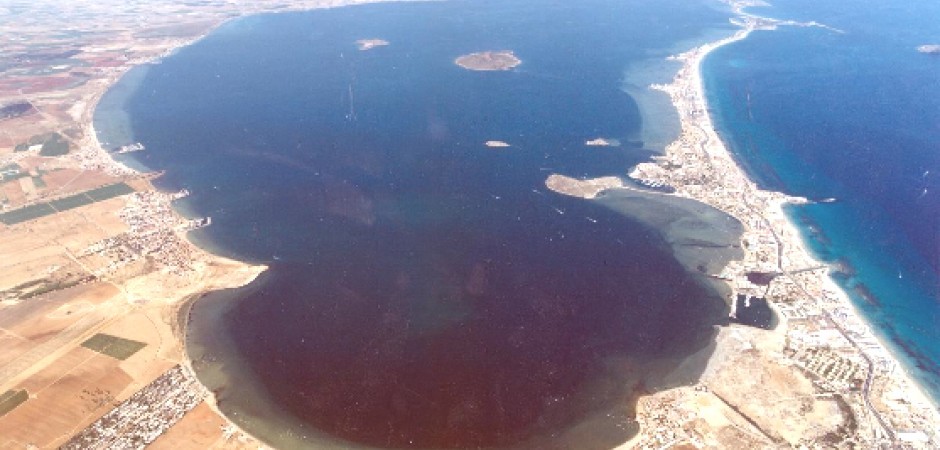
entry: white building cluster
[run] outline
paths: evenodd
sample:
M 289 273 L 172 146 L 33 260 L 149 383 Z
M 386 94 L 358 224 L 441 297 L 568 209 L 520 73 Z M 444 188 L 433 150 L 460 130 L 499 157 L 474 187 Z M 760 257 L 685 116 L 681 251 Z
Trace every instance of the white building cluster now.
M 168 194 L 155 191 L 136 192 L 128 197 L 128 203 L 119 215 L 129 227 L 129 231 L 94 243 L 82 252 L 81 256 L 96 254 L 106 257 L 107 265 L 95 269 L 96 275 L 101 276 L 113 273 L 119 269 L 143 258 L 155 263 L 175 273 L 182 273 L 189 269 L 192 263 L 192 246 L 180 235 L 187 231 L 210 224 L 209 218 L 186 220 L 181 218 L 172 211 L 171 201 L 187 196 L 186 190 L 173 194 Z
M 110 449 L 142 449 L 155 440 L 201 402 L 207 394 L 201 384 L 181 366 L 177 365 L 165 373 L 65 443 L 60 449 L 67 450 Z
M 902 436 L 913 436 L 921 433 L 936 444 L 938 416 L 930 405 L 904 399 L 910 397 L 922 398 L 908 377 L 897 373 L 895 360 L 852 309 L 846 295 L 837 288 L 821 265 L 802 245 L 802 238 L 783 212 L 782 205 L 806 203 L 806 199 L 789 197 L 779 193 L 759 189 L 737 165 L 717 134 L 707 112 L 699 66 L 705 54 L 717 47 L 745 37 L 751 30 L 773 28 L 780 23 L 751 16 L 741 11 L 742 3 L 733 5 L 741 17 L 740 25 L 744 28 L 732 37 L 697 48 L 673 58 L 685 63 L 671 84 L 650 86 L 669 95 L 678 111 L 682 127 L 679 139 L 668 146 L 665 154 L 648 163 L 639 164 L 629 175 L 633 178 L 675 188 L 675 194 L 708 204 L 737 218 L 746 227 L 741 240 L 745 258 L 730 263 L 717 277 L 727 280 L 736 294 L 765 296 L 786 322 L 788 349 L 785 363 L 794 364 L 815 375 L 820 392 L 840 392 L 857 417 L 872 417 L 863 424 L 873 427 L 884 444 L 900 445 Z M 768 286 L 754 285 L 746 276 L 754 272 L 778 274 Z M 910 395 L 894 396 L 884 395 L 887 386 Z M 788 25 L 821 26 L 813 23 Z

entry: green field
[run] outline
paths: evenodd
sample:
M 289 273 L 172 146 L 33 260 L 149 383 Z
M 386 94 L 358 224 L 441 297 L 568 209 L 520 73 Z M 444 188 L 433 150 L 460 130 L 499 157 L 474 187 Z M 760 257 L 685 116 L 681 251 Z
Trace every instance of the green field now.
M 86 195 L 82 194 L 83 195 L 78 195 L 67 197 L 49 202 L 49 205 L 57 211 L 63 211 L 94 203 L 92 199 Z
M 17 164 L 13 163 L 0 167 L 0 180 L 4 181 L 4 182 L 27 176 L 30 174 L 21 170 L 23 169 Z
M 2 394 L 0 394 L 0 417 L 8 413 L 24 402 L 28 399 L 28 395 L 27 390 L 9 390 Z
M 95 201 L 100 201 L 127 194 L 134 192 L 134 189 L 125 183 L 119 183 L 105 186 L 88 191 L 83 193 Z
M 56 212 L 48 203 L 41 203 L 0 214 L 0 222 L 10 225 L 23 222 L 45 216 Z
M 30 137 L 26 142 L 20 143 L 15 146 L 14 151 L 18 152 L 25 151 L 32 145 L 42 145 L 39 154 L 43 156 L 58 156 L 68 154 L 70 145 L 67 139 L 62 135 L 56 132 L 49 132 Z
M 120 360 L 125 360 L 147 345 L 145 343 L 122 338 L 102 333 L 98 333 L 81 344 L 82 346 L 92 350 Z
M 61 135 L 57 133 L 52 133 L 47 140 L 44 141 L 39 154 L 43 156 L 58 156 L 67 154 L 69 151 L 69 142 Z
M 8 225 L 12 225 L 70 209 L 134 192 L 134 189 L 125 183 L 117 183 L 48 202 L 29 206 L 0 214 L 0 222 Z

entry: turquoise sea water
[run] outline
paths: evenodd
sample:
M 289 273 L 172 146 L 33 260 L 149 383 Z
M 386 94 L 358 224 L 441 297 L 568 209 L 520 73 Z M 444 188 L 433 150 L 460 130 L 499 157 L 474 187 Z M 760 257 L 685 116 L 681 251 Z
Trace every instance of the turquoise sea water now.
M 747 40 L 718 49 L 704 62 L 707 95 L 718 127 L 736 155 L 765 187 L 818 200 L 832 198 L 836 201 L 789 209 L 789 214 L 801 226 L 813 250 L 825 261 L 838 262 L 843 269 L 836 279 L 850 293 L 856 306 L 887 340 L 907 368 L 923 383 L 935 401 L 940 399 L 940 217 L 940 58 L 916 52 L 917 45 L 940 42 L 940 4 L 933 2 L 779 0 L 771 7 L 755 9 L 755 13 L 783 19 L 814 20 L 843 31 L 787 27 L 774 31 L 753 33 Z

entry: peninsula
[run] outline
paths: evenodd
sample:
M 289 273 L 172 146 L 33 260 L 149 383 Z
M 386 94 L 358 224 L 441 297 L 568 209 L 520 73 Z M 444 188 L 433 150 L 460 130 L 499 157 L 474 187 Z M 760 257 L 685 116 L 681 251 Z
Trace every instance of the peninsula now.
M 457 58 L 454 63 L 466 69 L 476 71 L 503 71 L 511 69 L 521 64 L 521 60 L 515 56 L 512 51 L 485 51 L 464 55 Z

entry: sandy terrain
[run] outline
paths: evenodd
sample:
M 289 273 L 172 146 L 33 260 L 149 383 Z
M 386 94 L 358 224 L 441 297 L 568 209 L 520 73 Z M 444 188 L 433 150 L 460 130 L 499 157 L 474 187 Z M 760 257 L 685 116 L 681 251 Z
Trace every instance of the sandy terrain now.
M 109 408 L 114 396 L 121 391 L 132 381 L 130 377 L 118 369 L 116 360 L 78 346 L 20 385 L 32 396 L 29 400 L 0 419 L 0 436 L 4 436 L 6 443 L 0 442 L 0 447 L 9 448 L 16 446 L 23 449 L 28 443 L 46 448 L 57 445 L 88 424 Z
M 257 441 L 238 432 L 224 419 L 215 412 L 208 404 L 204 402 L 185 415 L 176 425 L 150 445 L 147 449 L 158 450 L 203 449 L 207 448 L 240 450 L 245 449 L 255 450 L 260 447 Z
M 904 445 L 929 449 L 940 417 L 914 382 L 901 371 L 898 363 L 854 310 L 850 301 L 828 275 L 827 266 L 811 256 L 798 231 L 781 210 L 784 204 L 802 204 L 807 200 L 760 189 L 735 162 L 712 125 L 699 68 L 706 55 L 717 47 L 746 38 L 752 30 L 772 30 L 779 26 L 812 26 L 838 31 L 817 23 L 784 22 L 750 15 L 743 10 L 755 2 L 731 0 L 731 5 L 737 17 L 732 21 L 743 28 L 731 36 L 670 58 L 684 63 L 671 84 L 649 86 L 669 95 L 679 113 L 682 132 L 677 140 L 667 146 L 665 154 L 633 168 L 629 177 L 649 185 L 673 187 L 671 196 L 686 197 L 710 206 L 738 220 L 744 227 L 741 242 L 744 257 L 729 263 L 711 279 L 728 285 L 731 305 L 736 297 L 767 299 L 782 323 L 772 332 L 732 325 L 724 329 L 706 373 L 693 390 L 708 393 L 733 411 L 723 417 L 738 416 L 759 432 L 753 438 L 763 446 L 779 447 L 888 446 Z M 643 432 L 629 445 L 645 448 L 680 444 L 695 447 L 753 447 L 714 440 L 727 428 L 703 428 L 697 408 L 685 408 L 693 398 L 702 397 L 685 388 L 659 393 L 643 399 L 638 417 Z M 619 187 L 599 180 L 576 180 L 554 175 L 545 182 L 554 192 L 591 199 L 604 186 L 609 189 Z M 779 273 L 770 286 L 752 284 L 749 273 Z
M 106 272 L 102 279 L 34 296 L 23 296 L 23 290 L 8 290 L 27 281 L 50 282 L 66 270 L 88 276 L 92 272 L 87 266 L 106 267 L 113 262 L 113 254 L 86 252 L 102 240 L 129 233 L 127 210 L 128 198 L 123 196 L 0 229 L 0 289 L 4 289 L 0 312 L 0 391 L 25 389 L 30 396 L 28 400 L 0 418 L 0 448 L 22 448 L 30 443 L 45 448 L 60 445 L 126 398 L 182 361 L 183 355 L 178 326 L 178 309 L 187 296 L 217 288 L 241 285 L 254 278 L 262 268 L 217 258 L 193 248 L 179 254 L 189 256 L 184 268 L 164 268 L 155 260 L 143 265 L 146 270 L 118 270 Z M 144 347 L 124 362 L 82 347 L 81 343 L 97 332 L 145 343 Z M 172 228 L 179 221 L 169 220 L 164 224 Z M 251 439 L 232 440 L 234 445 Z M 223 422 L 216 414 L 213 420 Z
M 56 51 L 78 46 L 81 60 L 67 71 L 46 75 L 46 66 L 20 67 L 21 75 L 0 77 L 0 101 L 4 104 L 26 98 L 37 108 L 25 115 L 0 121 L 0 167 L 17 162 L 31 177 L 0 183 L 0 200 L 10 209 L 35 198 L 64 196 L 124 179 L 140 192 L 11 226 L 0 225 L 0 391 L 26 388 L 31 398 L 0 418 L 0 448 L 55 447 L 183 360 L 177 313 L 186 297 L 214 289 L 245 285 L 263 269 L 212 256 L 184 242 L 180 219 L 169 210 L 169 199 L 155 194 L 147 179 L 114 162 L 97 141 L 90 119 L 100 95 L 132 66 L 148 62 L 194 40 L 231 17 L 275 8 L 304 9 L 364 2 L 335 0 L 274 0 L 265 3 L 211 2 L 194 7 L 156 0 L 142 3 L 107 0 L 93 3 L 34 0 L 30 21 L 11 23 L 20 39 L 0 43 L 4 55 Z M 833 395 L 782 354 L 790 328 L 785 324 L 771 332 L 732 326 L 721 331 L 720 342 L 700 383 L 643 398 L 637 408 L 643 432 L 622 448 L 741 448 L 786 447 L 842 430 L 852 433 L 851 422 Z M 153 444 L 158 448 L 258 448 L 258 443 L 240 434 L 205 401 L 187 413 Z M 695 159 L 703 154 L 726 175 L 737 177 L 739 172 L 716 137 L 706 116 L 683 117 L 684 137 L 672 149 L 691 159 L 685 169 L 699 181 L 703 171 Z M 659 88 L 673 96 L 680 114 L 705 110 L 696 66 L 708 51 L 746 36 L 746 32 L 685 54 L 684 81 Z M 893 376 L 874 387 L 876 408 L 906 419 L 913 391 L 902 376 Z M 99 331 L 147 344 L 123 362 L 80 346 Z M 66 157 L 42 158 L 33 150 L 13 153 L 13 147 L 37 135 L 55 131 L 69 136 L 73 149 Z M 554 175 L 548 186 L 561 193 L 588 198 L 623 184 L 619 178 L 580 180 Z M 468 70 L 508 70 L 522 62 L 510 51 L 473 53 L 454 60 Z M 173 250 L 163 254 L 100 250 L 95 243 L 120 237 Z M 97 279 L 31 296 L 9 289 L 34 280 L 52 285 L 92 273 Z M 799 237 L 780 212 L 766 211 L 758 227 L 774 227 L 789 245 L 799 248 Z M 853 438 L 857 443 L 891 442 L 868 416 Z M 711 203 L 731 198 L 708 179 L 701 191 L 684 194 Z M 85 42 L 58 41 L 49 30 L 71 28 L 95 30 Z M 727 208 L 739 218 L 750 197 L 764 200 L 763 193 L 751 190 Z M 674 165 L 646 166 L 650 180 L 677 173 Z M 864 413 L 860 392 L 839 390 L 838 395 L 852 401 L 852 412 Z M 785 255 L 790 263 L 811 261 L 798 252 Z M 593 139 L 585 145 L 611 144 L 611 140 Z M 369 40 L 363 47 L 379 46 L 378 40 Z M 814 274 L 803 274 L 792 279 L 807 280 Z M 938 421 L 924 415 L 928 424 Z
M 30 398 L 0 418 L 0 448 L 56 447 L 139 390 L 184 361 L 177 313 L 187 297 L 210 290 L 244 285 L 264 269 L 214 257 L 184 241 L 188 223 L 170 210 L 171 195 L 154 192 L 149 176 L 136 173 L 114 162 L 98 143 L 91 119 L 100 96 L 132 66 L 145 63 L 199 38 L 213 28 L 235 16 L 278 9 L 307 9 L 365 2 L 357 0 L 279 0 L 258 5 L 247 2 L 189 5 L 160 1 L 140 3 L 110 0 L 82 5 L 48 0 L 36 0 L 20 10 L 15 31 L 22 39 L 4 41 L 0 46 L 2 53 L 17 56 L 19 66 L 0 77 L 0 106 L 27 101 L 31 106 L 18 116 L 0 119 L 0 167 L 18 167 L 18 178 L 0 180 L 0 211 L 14 210 L 31 202 L 63 197 L 120 181 L 128 182 L 138 192 L 9 226 L 0 224 L 0 391 L 26 389 Z M 208 436 L 201 447 L 256 448 L 258 443 L 231 430 L 222 438 L 220 425 L 227 422 L 203 403 L 158 444 L 168 447 L 194 448 L 196 434 Z M 102 332 L 146 345 L 124 361 L 81 347 L 85 339 Z M 41 157 L 38 146 L 19 145 L 55 131 L 70 143 L 68 156 Z M 89 39 L 77 41 L 49 29 L 95 30 Z M 65 53 L 72 55 L 47 59 L 63 66 L 48 67 L 40 55 Z M 359 42 L 369 48 L 387 44 L 379 39 Z
M 117 211 L 123 202 L 119 197 L 63 212 L 37 220 L 0 228 L 0 239 L 4 244 L 0 249 L 0 292 L 4 291 L 26 282 L 44 278 L 59 270 L 76 274 L 85 272 L 76 256 L 93 243 L 126 231 L 128 226 L 117 216 Z

